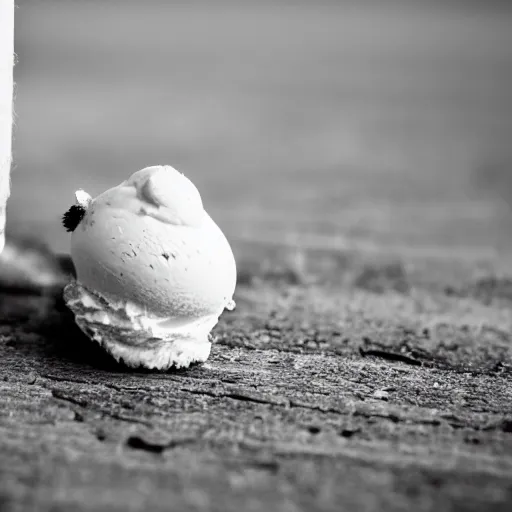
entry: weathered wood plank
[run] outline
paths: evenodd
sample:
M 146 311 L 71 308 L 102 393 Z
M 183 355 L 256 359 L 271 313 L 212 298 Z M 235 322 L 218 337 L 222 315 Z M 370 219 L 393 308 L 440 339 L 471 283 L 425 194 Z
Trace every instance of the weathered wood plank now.
M 236 311 L 225 315 L 216 330 L 218 340 L 208 363 L 185 371 L 162 373 L 129 371 L 113 362 L 77 330 L 69 314 L 50 296 L 0 295 L 0 494 L 4 510 L 220 510 L 504 510 L 512 501 L 512 369 L 510 297 L 493 291 L 485 300 L 472 293 L 457 297 L 421 286 L 383 294 L 356 277 L 348 287 L 294 284 L 263 274 L 252 284 L 239 287 Z

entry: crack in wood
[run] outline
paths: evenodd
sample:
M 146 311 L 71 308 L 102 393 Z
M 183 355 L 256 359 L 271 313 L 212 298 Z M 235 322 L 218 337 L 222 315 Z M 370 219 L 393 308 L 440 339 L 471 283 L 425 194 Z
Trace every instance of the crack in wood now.
M 108 411 L 90 404 L 89 402 L 69 395 L 58 389 L 52 389 L 51 393 L 54 398 L 67 402 L 93 412 L 116 419 L 120 421 L 144 425 L 150 427 L 154 424 L 149 421 L 143 420 L 136 417 Z M 74 417 L 76 421 L 84 421 L 84 414 L 78 413 L 78 420 Z
M 129 448 L 136 450 L 140 450 L 156 454 L 161 454 L 165 451 L 179 447 L 192 444 L 197 442 L 199 438 L 193 437 L 189 437 L 178 439 L 172 439 L 164 443 L 160 442 L 151 442 L 141 436 L 134 435 L 129 437 L 128 437 L 125 443 Z
M 188 388 L 180 388 L 181 391 L 187 392 L 192 394 L 208 396 L 214 398 L 227 398 L 240 401 L 281 406 L 289 406 L 290 401 L 286 398 L 281 396 L 272 396 L 249 393 L 239 391 L 227 392 L 221 391 L 217 392 L 213 391 L 192 389 Z
M 360 346 L 359 351 L 362 357 L 366 357 L 371 356 L 383 359 L 390 361 L 400 362 L 411 365 L 417 366 L 421 366 L 425 363 L 417 359 L 404 354 L 388 351 L 377 349 L 365 349 Z
M 52 388 L 51 393 L 53 397 L 70 403 L 84 408 L 88 408 L 89 407 L 89 403 L 87 401 L 78 399 L 74 397 L 70 396 L 58 389 L 53 389 Z

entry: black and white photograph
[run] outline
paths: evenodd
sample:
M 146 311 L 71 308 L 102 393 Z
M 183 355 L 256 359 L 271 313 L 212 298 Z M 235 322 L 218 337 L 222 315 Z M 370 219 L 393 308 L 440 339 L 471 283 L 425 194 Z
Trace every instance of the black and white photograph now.
M 512 1 L 501 0 L 0 0 L 0 512 L 487 512 L 512 510 Z

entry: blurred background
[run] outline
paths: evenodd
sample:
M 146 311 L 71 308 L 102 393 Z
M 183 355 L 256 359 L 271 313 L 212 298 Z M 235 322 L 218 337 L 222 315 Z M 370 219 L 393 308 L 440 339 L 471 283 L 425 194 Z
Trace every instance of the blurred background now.
M 184 172 L 199 188 L 206 208 L 237 248 L 244 244 L 288 244 L 303 247 L 388 247 L 397 252 L 413 250 L 484 258 L 510 251 L 512 233 L 512 9 L 509 2 L 368 0 L 360 1 L 220 1 L 18 0 L 16 14 L 16 123 L 14 149 L 13 193 L 8 207 L 8 229 L 11 233 L 38 234 L 58 252 L 68 252 L 69 236 L 60 225 L 60 216 L 74 201 L 74 190 L 82 187 L 94 197 L 144 166 L 166 163 Z

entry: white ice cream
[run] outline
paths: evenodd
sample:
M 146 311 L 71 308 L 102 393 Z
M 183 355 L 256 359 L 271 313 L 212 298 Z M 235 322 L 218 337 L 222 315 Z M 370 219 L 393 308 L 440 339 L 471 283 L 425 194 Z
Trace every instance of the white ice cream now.
M 199 192 L 185 176 L 169 166 L 154 166 L 137 172 L 124 182 L 88 202 L 87 212 L 71 236 L 71 255 L 77 271 L 77 280 L 65 288 L 65 300 L 75 314 L 77 323 L 84 332 L 104 346 L 115 358 L 130 366 L 144 366 L 150 368 L 186 367 L 193 362 L 202 362 L 208 358 L 211 346 L 210 333 L 224 309 L 235 307 L 232 299 L 236 282 L 236 265 L 230 246 L 222 232 L 203 208 Z

